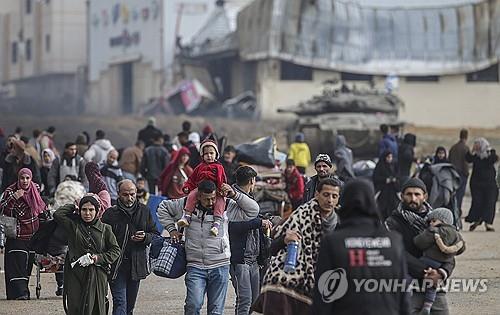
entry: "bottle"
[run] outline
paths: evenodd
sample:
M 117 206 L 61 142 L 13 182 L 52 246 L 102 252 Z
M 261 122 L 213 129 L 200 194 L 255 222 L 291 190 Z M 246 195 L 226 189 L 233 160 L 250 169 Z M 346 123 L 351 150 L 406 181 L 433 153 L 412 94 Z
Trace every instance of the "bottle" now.
M 5 245 L 5 239 L 4 228 L 1 224 L 0 227 L 0 249 L 3 249 Z
M 285 262 L 284 271 L 286 273 L 291 273 L 295 272 L 296 265 L 297 261 L 298 247 L 298 243 L 297 241 L 293 241 L 287 244 L 287 253 Z

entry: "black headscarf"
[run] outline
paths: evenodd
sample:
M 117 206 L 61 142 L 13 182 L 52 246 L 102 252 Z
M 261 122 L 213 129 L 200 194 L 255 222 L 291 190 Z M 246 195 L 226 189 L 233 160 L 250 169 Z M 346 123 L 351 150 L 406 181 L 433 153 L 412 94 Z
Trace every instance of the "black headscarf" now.
M 449 160 L 448 160 L 446 148 L 440 146 L 436 149 L 433 161 L 433 164 L 445 163 L 449 163 Z M 438 152 L 440 151 L 444 151 L 445 155 L 446 156 L 442 159 L 439 159 L 438 156 Z
M 90 202 L 95 208 L 96 214 L 94 218 L 91 222 L 86 222 L 81 219 L 81 215 L 80 210 L 78 211 L 79 213 L 80 218 L 84 225 L 92 225 L 96 223 L 99 218 L 98 219 L 97 213 L 99 212 L 100 204 L 96 197 L 91 195 L 88 195 L 81 198 L 79 204 L 79 209 L 81 209 L 83 205 Z
M 369 182 L 363 179 L 353 179 L 346 184 L 343 191 L 341 201 L 342 206 L 338 212 L 341 222 L 352 217 L 369 217 L 380 222 L 380 216 L 375 199 L 373 185 Z

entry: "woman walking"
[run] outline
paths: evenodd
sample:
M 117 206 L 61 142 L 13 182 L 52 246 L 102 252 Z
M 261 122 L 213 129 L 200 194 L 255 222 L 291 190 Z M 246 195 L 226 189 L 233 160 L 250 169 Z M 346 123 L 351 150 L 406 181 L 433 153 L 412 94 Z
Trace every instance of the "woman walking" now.
M 181 190 L 183 186 L 188 177 L 193 173 L 193 169 L 188 164 L 190 157 L 190 150 L 186 147 L 182 147 L 176 154 L 172 161 L 169 163 L 160 176 L 160 189 L 163 196 L 166 196 L 170 199 L 178 199 L 183 197 L 187 195 Z
M 107 314 L 106 298 L 108 290 L 108 275 L 112 263 L 120 256 L 120 249 L 110 226 L 101 222 L 97 215 L 99 211 L 100 203 L 99 199 L 95 194 L 85 196 L 80 200 L 78 210 L 75 205 L 69 204 L 61 207 L 54 213 L 54 218 L 65 230 L 68 242 L 68 249 L 64 269 L 64 287 L 63 302 L 66 313 L 83 315 L 92 314 Z
M 373 175 L 373 182 L 378 195 L 376 199 L 379 210 L 384 220 L 389 216 L 394 209 L 396 209 L 400 201 L 398 196 L 399 186 L 398 173 L 397 175 L 396 167 L 393 161 L 393 156 L 390 151 L 386 151 L 381 157 L 375 168 Z
M 40 218 L 46 218 L 46 205 L 41 198 L 38 185 L 32 181 L 32 173 L 30 169 L 26 168 L 22 168 L 18 173 L 18 178 L 17 182 L 9 186 L 5 191 L 0 203 L 0 213 L 17 219 L 17 233 L 16 238 L 8 238 L 6 242 L 4 262 L 6 291 L 8 300 L 30 300 L 30 295 L 28 285 L 34 261 L 34 252 L 29 252 L 29 244 L 31 239 L 39 228 Z
M 473 165 L 472 173 L 470 181 L 470 185 L 472 200 L 471 208 L 468 215 L 465 219 L 466 222 L 472 223 L 470 226 L 470 231 L 473 231 L 484 222 L 487 231 L 494 231 L 493 224 L 495 213 L 495 207 L 498 196 L 498 190 L 495 178 L 496 174 L 494 164 L 499 160 L 495 150 L 491 148 L 489 142 L 484 138 L 479 138 L 474 141 L 472 152 L 467 152 L 466 156 L 466 160 Z

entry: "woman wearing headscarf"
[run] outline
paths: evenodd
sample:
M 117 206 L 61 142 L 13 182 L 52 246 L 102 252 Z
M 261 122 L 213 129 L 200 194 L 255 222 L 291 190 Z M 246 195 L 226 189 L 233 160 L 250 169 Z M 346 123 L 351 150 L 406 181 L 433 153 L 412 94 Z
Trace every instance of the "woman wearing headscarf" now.
M 18 178 L 18 174 L 19 170 L 23 168 L 27 168 L 31 170 L 32 174 L 32 179 L 35 183 L 39 184 L 41 183 L 39 167 L 37 165 L 35 160 L 29 155 L 25 152 L 26 146 L 24 142 L 20 140 L 14 138 L 10 138 L 9 141 L 8 153 L 5 157 L 4 161 L 2 161 L 3 165 L 3 171 L 0 192 L 4 191 L 7 187 L 17 182 Z
M 343 135 L 337 135 L 336 148 L 334 152 L 334 156 L 335 162 L 337 166 L 337 174 L 344 182 L 350 179 L 355 177 L 353 169 L 353 154 L 351 149 L 347 147 L 346 140 Z
M 40 169 L 41 181 L 43 186 L 42 195 L 45 196 L 49 196 L 50 193 L 48 187 L 48 175 L 51 168 L 54 160 L 55 160 L 55 155 L 53 151 L 51 149 L 47 148 L 42 151 L 42 165 Z
M 85 173 L 89 183 L 89 193 L 96 194 L 99 198 L 100 205 L 98 213 L 98 218 L 101 218 L 104 211 L 111 207 L 111 198 L 101 173 L 98 165 L 96 162 L 90 161 L 85 166 Z
M 193 172 L 193 169 L 189 166 L 190 150 L 186 147 L 181 147 L 181 150 L 177 151 L 172 161 L 169 163 L 160 176 L 160 189 L 163 196 L 166 196 L 170 199 L 178 199 L 186 196 L 182 189 L 185 182 L 188 178 Z
M 385 151 L 375 168 L 373 175 L 373 181 L 377 195 L 377 204 L 383 219 L 387 218 L 397 206 L 400 200 L 398 196 L 399 184 L 396 167 L 393 161 L 393 157 L 391 151 Z
M 487 231 L 494 231 L 493 224 L 495 213 L 495 207 L 498 196 L 498 190 L 495 178 L 496 172 L 494 165 L 498 160 L 498 156 L 495 150 L 491 148 L 489 142 L 484 138 L 477 138 L 474 142 L 472 152 L 467 152 L 466 157 L 466 161 L 473 164 L 472 173 L 470 181 L 470 185 L 472 200 L 471 208 L 468 215 L 465 219 L 466 222 L 472 223 L 470 226 L 470 231 L 473 231 L 484 222 Z
M 58 209 L 54 214 L 54 218 L 65 230 L 68 242 L 68 248 L 64 268 L 64 287 L 63 302 L 66 313 L 72 315 L 107 314 L 106 298 L 108 290 L 108 276 L 112 263 L 117 260 L 120 254 L 120 249 L 110 226 L 101 222 L 98 216 L 100 205 L 99 199 L 94 193 L 83 197 L 78 204 L 78 208 L 73 204 L 68 204 Z
M 34 260 L 34 252 L 30 252 L 29 247 L 30 240 L 38 230 L 40 225 L 40 218 L 46 218 L 46 205 L 41 198 L 38 185 L 32 181 L 32 173 L 30 169 L 26 168 L 22 168 L 18 173 L 18 178 L 17 182 L 11 185 L 6 189 L 0 202 L 0 212 L 7 216 L 15 217 L 17 221 L 17 234 L 15 239 L 9 238 L 6 240 L 4 262 L 7 300 L 30 300 L 30 295 L 28 284 Z
M 448 163 L 450 163 L 448 159 L 446 148 L 440 146 L 436 148 L 436 151 L 433 160 L 433 164 Z
M 396 232 L 388 231 L 380 220 L 380 216 L 374 198 L 374 192 L 371 184 L 365 180 L 355 179 L 346 184 L 341 199 L 342 206 L 338 212 L 340 224 L 337 229 L 323 238 L 315 271 L 314 301 L 312 314 L 318 315 L 327 314 L 383 314 L 392 315 L 410 314 L 408 293 L 403 290 L 367 292 L 362 290 L 367 286 L 360 286 L 360 292 L 354 290 L 356 280 L 371 279 L 382 281 L 396 281 L 403 285 L 406 277 L 406 270 L 405 253 L 401 236 Z

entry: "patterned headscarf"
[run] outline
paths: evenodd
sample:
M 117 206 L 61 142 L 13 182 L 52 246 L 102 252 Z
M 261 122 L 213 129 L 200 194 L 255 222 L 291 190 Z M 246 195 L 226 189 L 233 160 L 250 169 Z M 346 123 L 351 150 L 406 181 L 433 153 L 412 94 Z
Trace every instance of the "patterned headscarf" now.
M 89 192 L 97 194 L 101 191 L 106 190 L 107 190 L 106 185 L 102 178 L 102 176 L 100 172 L 98 164 L 92 161 L 89 161 L 85 166 L 85 173 L 87 177 L 89 184 Z
M 23 198 L 34 215 L 37 216 L 41 213 L 46 209 L 46 205 L 43 201 L 36 185 L 32 180 L 33 175 L 31 170 L 27 168 L 22 168 L 18 173 L 18 180 L 17 185 L 18 189 L 23 189 L 24 193 Z M 27 175 L 31 178 L 27 189 L 21 187 L 20 179 L 22 175 Z

